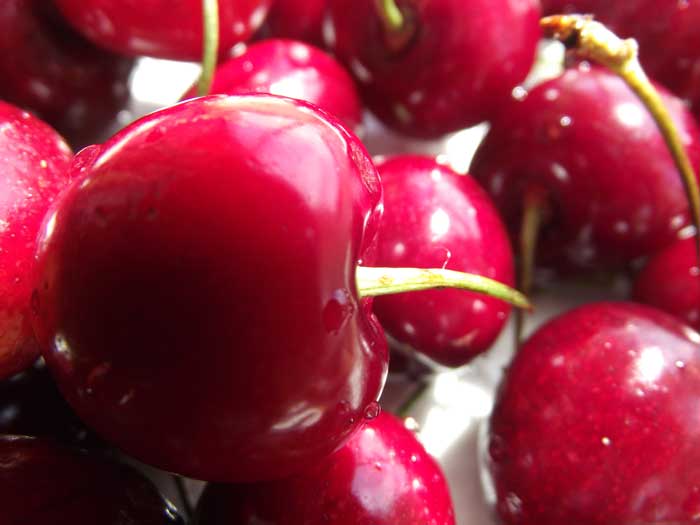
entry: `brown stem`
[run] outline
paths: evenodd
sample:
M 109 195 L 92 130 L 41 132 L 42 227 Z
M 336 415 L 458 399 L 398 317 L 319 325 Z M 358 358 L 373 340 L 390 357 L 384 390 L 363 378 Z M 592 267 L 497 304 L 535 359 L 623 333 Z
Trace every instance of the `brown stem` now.
M 543 18 L 540 23 L 546 37 L 557 39 L 565 44 L 567 48 L 584 58 L 593 60 L 605 66 L 622 78 L 639 98 L 650 113 L 659 128 L 680 173 L 691 210 L 692 220 L 696 230 L 695 240 L 697 257 L 700 265 L 700 191 L 694 171 L 675 125 L 659 94 L 648 79 L 638 60 L 638 46 L 634 39 L 621 39 L 603 25 L 593 20 L 590 16 L 576 15 L 556 15 Z

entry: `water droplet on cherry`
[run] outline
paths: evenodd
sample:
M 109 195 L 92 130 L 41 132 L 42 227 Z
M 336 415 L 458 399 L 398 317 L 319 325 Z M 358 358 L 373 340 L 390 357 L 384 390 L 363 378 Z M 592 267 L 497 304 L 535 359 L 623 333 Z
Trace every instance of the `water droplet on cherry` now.
M 370 403 L 365 407 L 364 411 L 364 415 L 365 419 L 370 420 L 375 418 L 379 415 L 381 410 L 380 406 L 378 402 L 375 401 Z

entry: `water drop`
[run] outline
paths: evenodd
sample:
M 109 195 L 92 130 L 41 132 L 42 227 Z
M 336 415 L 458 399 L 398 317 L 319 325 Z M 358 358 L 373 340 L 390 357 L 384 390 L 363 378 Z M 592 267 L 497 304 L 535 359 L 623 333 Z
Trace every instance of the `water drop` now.
M 370 420 L 375 418 L 379 415 L 381 410 L 380 406 L 378 402 L 375 401 L 370 403 L 365 407 L 364 411 L 364 415 L 365 419 Z

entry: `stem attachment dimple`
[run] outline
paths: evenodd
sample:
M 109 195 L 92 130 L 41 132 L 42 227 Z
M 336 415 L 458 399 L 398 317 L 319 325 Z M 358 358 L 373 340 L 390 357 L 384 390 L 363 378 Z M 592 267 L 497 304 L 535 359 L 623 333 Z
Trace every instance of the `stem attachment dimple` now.
M 384 27 L 387 32 L 400 32 L 404 27 L 405 21 L 404 16 L 394 0 L 375 0 L 375 7 L 378 15 L 381 20 Z
M 656 123 L 680 173 L 691 210 L 693 224 L 696 230 L 695 242 L 697 258 L 700 264 L 700 191 L 694 171 L 675 125 L 659 94 L 648 79 L 638 60 L 638 46 L 634 39 L 621 39 L 602 24 L 593 20 L 590 16 L 576 15 L 556 15 L 543 18 L 540 23 L 546 37 L 557 39 L 582 58 L 591 59 L 605 66 L 622 78 L 639 98 L 647 109 Z
M 505 301 L 517 307 L 530 309 L 531 305 L 526 297 L 518 291 L 506 285 L 492 279 L 477 275 L 443 269 L 395 268 L 369 267 L 358 266 L 356 270 L 356 278 L 359 297 L 367 297 L 440 288 L 456 288 L 485 294 L 491 297 Z
M 202 71 L 198 83 L 197 92 L 198 96 L 202 96 L 207 95 L 210 91 L 217 62 L 219 42 L 219 11 L 218 0 L 203 0 L 203 44 Z

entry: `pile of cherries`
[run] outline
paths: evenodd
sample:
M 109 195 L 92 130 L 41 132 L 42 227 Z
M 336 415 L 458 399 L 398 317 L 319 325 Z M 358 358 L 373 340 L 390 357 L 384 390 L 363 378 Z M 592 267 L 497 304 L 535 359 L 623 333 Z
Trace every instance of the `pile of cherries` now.
M 535 250 L 535 284 L 543 292 L 565 279 L 593 283 L 617 274 L 631 281 L 629 302 L 597 302 L 560 314 L 519 345 L 503 377 L 489 425 L 485 462 L 495 496 L 493 521 L 516 525 L 590 525 L 691 524 L 700 519 L 700 265 L 686 191 L 667 143 L 647 109 L 622 79 L 598 64 L 570 57 L 561 76 L 523 87 L 542 39 L 540 16 L 557 13 L 590 13 L 621 35 L 639 40 L 641 62 L 661 94 L 696 174 L 700 168 L 700 0 L 629 1 L 481 0 L 217 0 L 218 62 L 211 85 L 184 92 L 181 102 L 138 118 L 108 138 L 129 100 L 128 79 L 137 56 L 194 62 L 202 57 L 207 0 L 116 2 L 109 0 L 1 0 L 0 5 L 0 517 L 1 524 L 396 525 L 453 525 L 457 522 L 446 477 L 419 441 L 404 408 L 396 416 L 379 408 L 389 368 L 389 354 L 435 368 L 464 366 L 493 346 L 510 316 L 508 288 Z M 466 174 L 453 170 L 443 159 L 409 153 L 372 158 L 361 138 L 369 111 L 392 133 L 428 141 L 487 121 L 489 128 Z M 152 468 L 208 483 L 194 510 L 174 507 L 142 473 Z

